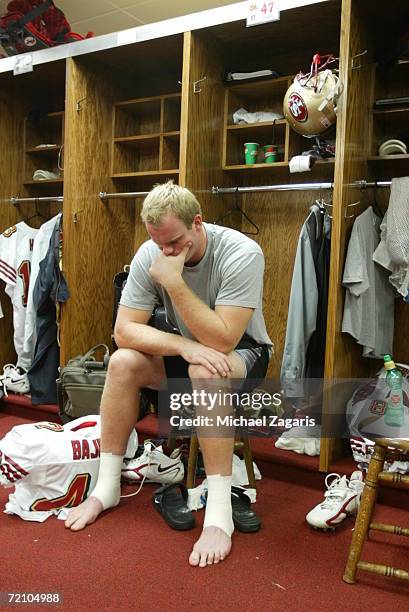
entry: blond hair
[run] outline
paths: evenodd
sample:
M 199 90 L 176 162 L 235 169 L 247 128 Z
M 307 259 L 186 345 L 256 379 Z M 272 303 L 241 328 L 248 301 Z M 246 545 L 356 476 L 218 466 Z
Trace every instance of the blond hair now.
M 166 182 L 167 183 L 155 185 L 146 197 L 142 206 L 141 217 L 143 222 L 155 225 L 160 225 L 163 217 L 169 213 L 171 213 L 183 222 L 187 228 L 191 228 L 195 215 L 202 214 L 200 205 L 193 193 L 186 188 L 174 184 L 173 179 Z

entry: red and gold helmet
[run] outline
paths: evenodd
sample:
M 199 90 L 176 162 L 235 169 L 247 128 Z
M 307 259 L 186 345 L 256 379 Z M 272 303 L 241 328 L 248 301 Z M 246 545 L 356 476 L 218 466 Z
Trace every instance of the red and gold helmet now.
M 325 67 L 336 59 L 332 56 L 325 56 L 326 60 L 324 63 L 318 54 L 314 54 L 310 73 L 306 74 L 300 73 L 296 75 L 292 84 L 286 92 L 283 103 L 283 113 L 292 128 L 301 135 L 308 137 L 313 137 L 322 133 L 336 122 L 336 104 L 341 91 L 340 81 L 335 72 Z

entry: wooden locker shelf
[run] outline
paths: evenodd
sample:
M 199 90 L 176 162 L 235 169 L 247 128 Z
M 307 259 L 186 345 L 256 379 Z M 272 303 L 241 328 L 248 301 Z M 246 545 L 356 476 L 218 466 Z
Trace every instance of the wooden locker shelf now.
M 374 116 L 381 118 L 384 117 L 395 116 L 400 121 L 404 119 L 404 114 L 409 115 L 409 107 L 404 106 L 400 107 L 376 108 L 373 111 Z
M 398 162 L 402 160 L 405 160 L 409 159 L 409 154 L 393 154 L 395 155 L 377 156 L 370 156 L 368 157 L 368 161 L 385 162 L 394 162 L 394 161 Z
M 157 177 L 155 176 L 161 177 L 169 175 L 179 175 L 179 169 L 170 169 L 168 170 L 163 170 L 159 171 L 159 170 L 139 172 L 121 173 L 112 174 L 110 178 L 118 179 L 123 178 L 123 179 L 135 177 Z
M 288 162 L 273 162 L 275 163 L 270 163 L 244 164 L 240 164 L 223 166 L 222 169 L 225 171 L 255 171 L 253 170 L 259 171 L 263 171 L 279 167 L 286 167 L 290 166 Z
M 35 170 L 40 169 L 56 172 L 58 169 L 58 162 L 60 154 L 64 141 L 64 119 L 65 115 L 64 111 L 50 112 L 35 123 L 27 118 L 24 121 L 24 148 L 23 171 L 23 184 L 28 185 L 35 184 L 39 181 L 31 181 L 32 177 Z M 42 144 L 52 144 L 53 146 L 44 146 L 38 147 Z M 43 182 L 51 182 L 49 181 L 40 181 Z
M 51 179 L 41 180 L 35 181 L 37 180 L 31 180 L 25 181 L 24 180 L 23 185 L 28 186 L 37 186 L 45 184 L 55 184 L 55 185 L 59 184 L 63 184 L 64 180 L 63 178 L 58 178 L 60 179 Z
M 152 176 L 156 174 L 178 172 L 180 151 L 180 130 L 181 94 L 175 93 L 146 98 L 134 99 L 115 103 L 113 111 L 113 127 L 111 173 L 111 178 L 143 176 Z
M 285 93 L 292 79 L 291 75 L 279 78 L 250 83 L 240 82 L 227 85 L 225 92 L 224 123 L 225 128 L 223 137 L 222 166 L 224 170 L 236 170 L 242 167 L 253 168 L 261 167 L 267 164 L 260 163 L 249 165 L 243 164 L 244 158 L 244 143 L 249 142 L 260 142 L 259 160 L 263 154 L 263 145 L 274 144 L 279 147 L 277 162 L 266 165 L 273 166 L 289 163 L 289 125 L 284 118 L 274 121 L 258 122 L 250 124 L 233 124 L 233 113 L 241 107 L 245 108 L 247 112 L 268 111 L 282 114 L 282 101 Z
M 252 132 L 257 131 L 261 133 L 271 133 L 271 129 L 276 126 L 282 125 L 286 125 L 287 121 L 284 119 L 280 119 L 274 122 L 273 121 L 265 122 L 260 122 L 249 124 L 238 124 L 228 125 L 227 128 L 228 131 L 242 130 L 245 131 L 247 130 Z
M 390 156 L 379 156 L 378 151 L 381 144 L 390 139 L 399 139 L 409 144 L 408 138 L 409 134 L 408 126 L 409 122 L 409 104 L 405 104 L 397 106 L 374 107 L 372 111 L 372 135 L 369 161 L 373 161 L 382 162 L 396 160 L 406 160 L 409 156 L 402 154 Z M 385 72 L 379 69 L 374 72 L 375 81 L 375 90 L 374 95 L 375 99 L 404 97 L 408 95 L 408 86 L 407 86 L 409 74 L 408 65 L 403 64 L 390 67 L 387 72 L 388 76 L 385 78 Z
M 60 149 L 62 145 L 60 144 L 56 144 L 55 146 L 49 147 L 39 147 L 27 148 L 25 151 L 26 154 L 34 154 L 45 155 L 49 154 L 51 155 L 55 155 L 55 152 L 59 152 Z

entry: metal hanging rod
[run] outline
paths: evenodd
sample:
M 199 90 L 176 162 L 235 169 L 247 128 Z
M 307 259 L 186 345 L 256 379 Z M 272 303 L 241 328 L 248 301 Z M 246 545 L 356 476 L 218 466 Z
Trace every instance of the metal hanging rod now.
M 26 198 L 10 197 L 10 204 L 15 206 L 22 203 L 43 203 L 56 202 L 61 203 L 65 200 L 63 196 L 52 196 L 48 197 L 30 197 Z
M 352 185 L 355 187 L 362 188 L 360 189 L 371 188 L 376 188 L 380 187 L 383 188 L 390 187 L 391 185 L 391 181 L 373 181 L 359 180 L 361 181 L 357 181 Z
M 333 188 L 333 183 L 327 182 L 322 183 L 301 183 L 270 185 L 257 186 L 239 187 L 229 187 L 225 188 L 216 186 L 212 187 L 212 193 L 216 195 L 221 194 L 250 193 L 255 192 L 282 191 L 286 191 L 295 190 L 299 191 L 306 190 L 324 190 Z
M 128 198 L 145 197 L 149 192 L 145 191 L 147 192 L 133 192 L 113 193 L 101 192 L 100 191 L 99 196 L 101 200 L 115 199 Z
M 225 194 L 261 192 L 280 191 L 286 191 L 329 190 L 333 189 L 334 184 L 331 182 L 322 182 L 320 183 L 299 183 L 240 187 L 223 187 L 213 186 L 210 192 L 215 195 Z M 114 193 L 100 192 L 99 196 L 101 200 L 145 197 L 150 192 L 144 191 L 137 192 L 120 192 Z M 390 187 L 392 181 L 371 181 L 362 180 L 354 182 L 349 186 L 362 189 L 368 188 Z
M 216 186 L 212 187 L 212 193 L 216 195 L 221 194 L 248 193 L 259 192 L 282 191 L 331 190 L 334 185 L 332 182 L 323 182 L 321 183 L 301 183 L 283 184 L 258 186 L 238 187 L 229 187 L 225 188 Z M 363 189 L 367 188 L 390 187 L 392 181 L 371 181 L 361 180 L 355 182 L 350 185 L 353 188 L 358 188 Z

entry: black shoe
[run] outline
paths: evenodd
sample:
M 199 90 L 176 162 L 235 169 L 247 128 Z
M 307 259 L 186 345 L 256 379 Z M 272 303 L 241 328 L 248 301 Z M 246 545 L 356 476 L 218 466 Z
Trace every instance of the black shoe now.
M 254 511 L 251 508 L 251 502 L 249 497 L 244 493 L 242 488 L 234 486 L 232 486 L 231 491 L 232 508 L 233 522 L 236 529 L 241 532 L 248 533 L 253 533 L 259 531 L 261 527 L 261 521 Z

